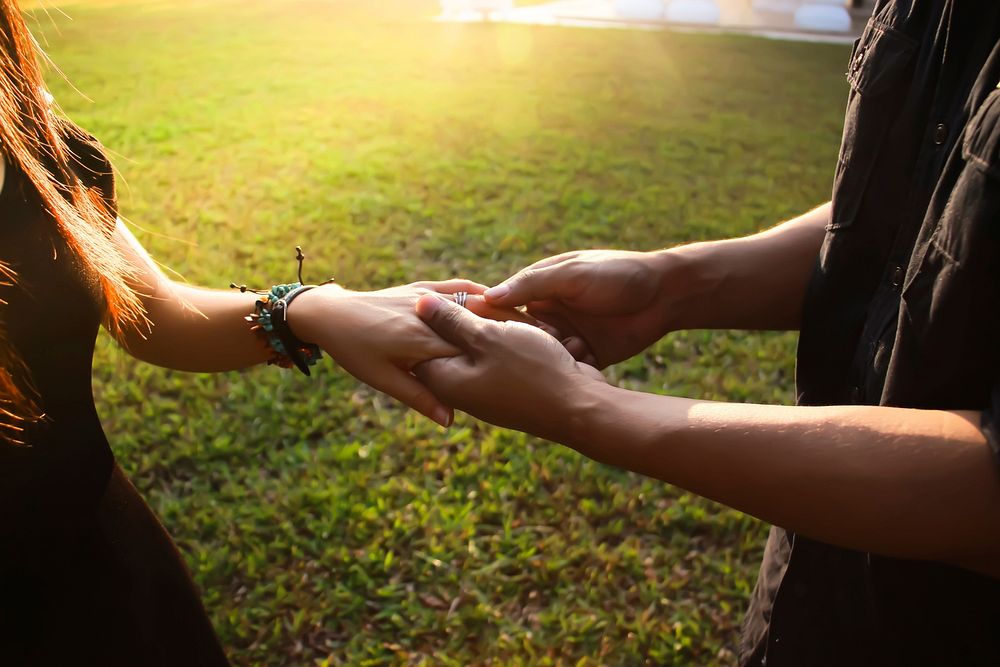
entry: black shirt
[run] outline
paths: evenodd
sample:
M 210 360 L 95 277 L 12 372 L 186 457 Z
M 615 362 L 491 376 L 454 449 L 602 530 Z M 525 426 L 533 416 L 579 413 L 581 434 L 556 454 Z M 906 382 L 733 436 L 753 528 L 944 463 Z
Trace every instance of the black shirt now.
M 994 0 L 881 0 L 852 53 L 847 74 L 850 87 L 842 145 L 835 175 L 831 220 L 804 304 L 797 367 L 797 402 L 802 405 L 866 404 L 917 408 L 983 410 L 983 428 L 995 453 L 1000 452 L 1000 90 L 1000 4 Z M 745 625 L 740 662 L 755 665 L 833 665 L 1000 664 L 1000 581 L 940 563 L 902 560 L 837 548 L 776 528 L 771 533 Z

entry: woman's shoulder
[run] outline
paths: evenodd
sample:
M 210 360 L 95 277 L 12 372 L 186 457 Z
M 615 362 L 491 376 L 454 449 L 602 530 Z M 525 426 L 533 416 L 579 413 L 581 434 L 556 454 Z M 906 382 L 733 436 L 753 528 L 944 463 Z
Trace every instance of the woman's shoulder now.
M 92 135 L 67 119 L 59 119 L 59 130 L 69 151 L 70 166 L 86 187 L 98 189 L 102 198 L 111 209 L 117 211 L 114 170 L 100 142 Z

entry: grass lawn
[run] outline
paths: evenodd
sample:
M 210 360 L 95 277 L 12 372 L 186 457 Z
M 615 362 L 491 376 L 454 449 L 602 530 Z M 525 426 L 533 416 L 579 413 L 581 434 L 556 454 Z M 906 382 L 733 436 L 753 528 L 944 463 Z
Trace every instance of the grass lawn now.
M 333 276 L 360 289 L 460 275 L 491 283 L 548 254 L 581 247 L 655 248 L 685 241 L 751 233 L 827 198 L 841 128 L 847 47 L 777 42 L 745 37 L 431 23 L 437 3 L 395 0 L 380 2 L 95 2 L 33 13 L 35 32 L 81 95 L 52 75 L 50 85 L 67 114 L 99 137 L 116 156 L 122 209 L 154 256 L 190 281 L 209 286 L 268 285 L 293 278 L 295 243 L 305 246 L 307 281 Z M 115 453 L 176 538 L 201 588 L 217 629 L 235 664 L 553 664 L 731 664 L 746 600 L 755 579 L 766 527 L 748 517 L 660 483 L 587 461 L 571 450 L 461 418 L 446 432 L 371 391 L 327 362 L 312 379 L 268 367 L 212 376 L 171 372 L 135 363 L 103 338 L 95 362 L 95 392 Z M 645 354 L 607 371 L 614 381 L 637 390 L 723 400 L 786 403 L 793 399 L 794 335 L 699 331 L 670 335 Z

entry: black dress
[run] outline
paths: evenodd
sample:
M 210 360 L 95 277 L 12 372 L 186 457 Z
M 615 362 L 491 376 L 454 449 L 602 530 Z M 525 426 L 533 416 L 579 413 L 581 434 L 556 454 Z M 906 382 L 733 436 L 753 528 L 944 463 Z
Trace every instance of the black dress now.
M 15 286 L 0 285 L 0 322 L 17 357 L 23 362 L 46 418 L 28 428 L 25 447 L 0 442 L 0 665 L 198 666 L 228 664 L 181 557 L 168 534 L 115 462 L 95 410 L 91 387 L 91 358 L 104 307 L 96 276 L 87 273 L 69 251 L 25 176 L 8 163 L 0 200 L 0 258 L 18 273 Z M 66 135 L 75 159 L 73 168 L 86 185 L 99 188 L 110 205 L 114 203 L 113 175 L 106 159 L 85 134 L 67 124 Z

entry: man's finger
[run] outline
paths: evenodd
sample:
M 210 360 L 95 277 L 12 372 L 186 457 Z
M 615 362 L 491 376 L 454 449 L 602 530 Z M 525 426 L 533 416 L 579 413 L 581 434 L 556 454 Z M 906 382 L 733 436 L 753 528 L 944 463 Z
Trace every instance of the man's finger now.
M 580 361 L 588 356 L 593 356 L 592 352 L 583 339 L 573 336 L 569 336 L 561 341 L 565 348 L 575 360 Z
M 542 300 L 562 300 L 572 298 L 579 294 L 581 287 L 576 271 L 571 269 L 571 264 L 562 263 L 549 267 L 524 269 L 502 283 L 485 291 L 484 296 L 488 302 L 498 306 L 515 307 Z
M 583 339 L 582 335 L 574 325 L 569 318 L 565 317 L 562 310 L 551 308 L 547 310 L 539 310 L 530 305 L 527 310 L 530 315 L 534 316 L 539 323 L 539 327 L 548 334 L 560 340 L 573 336 Z M 543 303 L 551 304 L 554 302 L 544 302 Z
M 581 360 L 581 371 L 588 376 L 606 383 L 607 379 L 596 366 L 596 361 L 592 356 L 589 360 L 587 359 Z M 594 360 L 594 364 L 590 362 Z
M 575 258 L 580 255 L 582 251 L 576 250 L 578 251 L 570 251 L 545 258 L 534 263 L 524 268 L 529 269 L 539 269 L 548 267 Z
M 435 294 L 426 294 L 419 298 L 416 305 L 417 314 L 438 336 L 462 349 L 468 350 L 474 341 L 481 333 L 482 328 L 492 323 L 488 320 L 483 320 L 464 308 Z
M 469 295 L 466 300 L 465 307 L 478 316 L 498 321 L 517 321 L 526 323 L 534 326 L 538 326 L 538 320 L 526 312 L 513 308 L 502 308 L 486 302 L 482 296 L 476 295 Z

